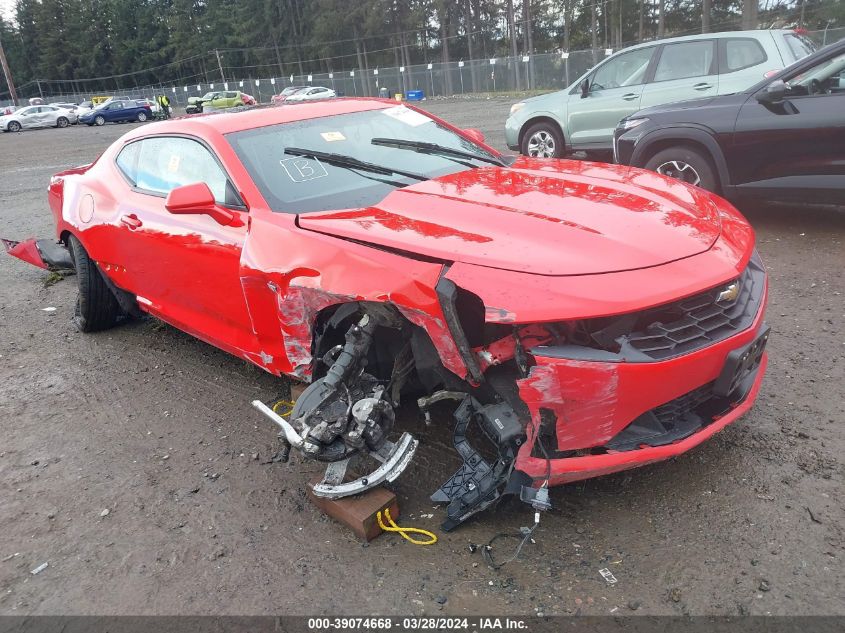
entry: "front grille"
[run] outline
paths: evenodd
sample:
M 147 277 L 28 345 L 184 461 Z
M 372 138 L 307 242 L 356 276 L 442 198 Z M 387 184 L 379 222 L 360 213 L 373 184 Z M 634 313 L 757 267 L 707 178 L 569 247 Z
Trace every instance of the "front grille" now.
M 732 300 L 718 301 L 718 296 L 730 284 L 722 285 L 699 294 L 650 311 L 657 318 L 642 329 L 634 331 L 618 339 L 623 355 L 633 358 L 641 354 L 653 360 L 661 360 L 691 352 L 729 337 L 751 326 L 760 306 L 765 282 L 765 273 L 761 265 L 752 261 L 738 279 L 740 293 Z

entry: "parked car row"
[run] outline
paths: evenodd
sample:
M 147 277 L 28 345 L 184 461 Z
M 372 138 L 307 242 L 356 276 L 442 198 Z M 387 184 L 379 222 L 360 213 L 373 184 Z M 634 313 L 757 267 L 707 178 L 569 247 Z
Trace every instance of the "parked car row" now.
M 64 128 L 71 124 L 75 124 L 79 121 L 75 112 L 51 105 L 39 105 L 37 106 L 29 106 L 14 110 L 12 113 L 0 116 L 0 130 L 7 132 L 18 132 L 24 129 L 51 127 Z
M 639 45 L 613 55 L 580 77 L 569 89 L 515 103 L 505 126 L 507 145 L 531 157 L 556 158 L 577 152 L 627 165 L 649 169 L 722 195 L 731 201 L 750 199 L 845 204 L 845 40 L 815 52 L 812 42 L 796 31 L 773 30 L 718 33 L 671 39 Z
M 188 99 L 188 104 L 186 108 L 186 114 L 193 114 L 200 113 L 208 109 L 213 110 L 219 110 L 248 105 L 255 105 L 256 101 L 254 97 L 240 91 L 225 91 L 211 91 L 200 97 L 192 97 Z
M 311 101 L 334 98 L 338 96 L 336 91 L 329 88 L 318 86 L 292 86 L 284 89 L 278 94 L 271 97 L 271 103 L 275 105 L 283 103 L 293 103 L 307 101 Z

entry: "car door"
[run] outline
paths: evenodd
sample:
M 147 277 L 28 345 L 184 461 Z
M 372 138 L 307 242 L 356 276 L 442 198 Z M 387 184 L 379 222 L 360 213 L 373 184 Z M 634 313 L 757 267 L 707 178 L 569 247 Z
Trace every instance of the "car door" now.
M 120 102 L 113 102 L 105 106 L 103 114 L 106 120 L 110 122 L 115 122 L 119 120 L 122 113 L 123 108 L 123 104 Z
M 125 198 L 119 202 L 119 215 L 122 265 L 126 270 L 130 289 L 152 313 L 201 339 L 237 354 L 244 348 L 244 337 L 250 330 L 250 322 L 239 278 L 239 260 L 247 230 L 247 211 L 214 153 L 197 139 L 181 136 L 152 136 L 130 143 L 118 155 L 116 163 L 129 184 Z M 233 211 L 237 217 L 235 224 L 223 226 L 206 214 L 172 215 L 165 207 L 166 196 L 173 188 L 198 182 L 206 183 L 221 206 Z
M 772 52 L 771 56 L 756 38 L 746 37 L 728 37 L 718 40 L 718 71 L 719 83 L 718 90 L 720 94 L 730 94 L 744 90 L 763 80 L 767 73 L 781 69 L 783 64 L 774 46 L 774 40 L 766 45 Z
M 58 115 L 58 108 L 50 106 L 41 106 L 39 115 L 40 117 L 40 125 L 43 127 L 55 126 Z
M 39 107 L 35 106 L 31 106 L 26 108 L 25 108 L 16 113 L 16 118 L 21 125 L 22 128 L 34 128 L 39 126 L 38 113 Z
M 656 46 L 650 46 L 618 54 L 597 67 L 588 78 L 589 90 L 579 100 L 577 93 L 568 100 L 567 123 L 568 143 L 574 148 L 612 148 L 612 135 L 618 121 L 640 109 L 640 103 L 643 87 Z
M 712 39 L 700 39 L 661 45 L 659 51 L 653 74 L 648 83 L 644 86 L 641 103 L 642 108 L 715 95 L 719 93 L 719 77 L 717 73 L 716 44 Z
M 744 103 L 737 117 L 733 141 L 727 153 L 728 166 L 739 195 L 779 200 L 792 200 L 843 205 L 845 201 L 845 92 L 839 88 L 845 69 L 845 55 L 840 47 L 838 54 L 834 51 L 808 65 L 803 65 L 783 78 L 787 88 L 783 99 L 772 103 L 764 102 L 768 86 L 764 87 Z

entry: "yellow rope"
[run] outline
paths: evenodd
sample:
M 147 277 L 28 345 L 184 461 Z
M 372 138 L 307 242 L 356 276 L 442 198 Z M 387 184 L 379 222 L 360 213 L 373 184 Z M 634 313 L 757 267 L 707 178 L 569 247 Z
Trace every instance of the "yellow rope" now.
M 292 412 L 294 406 L 294 402 L 287 400 L 278 400 L 272 407 L 272 411 L 283 417 L 290 415 Z M 285 407 L 284 411 L 280 413 L 277 408 L 281 406 Z
M 390 532 L 397 532 L 405 539 L 414 544 L 422 546 L 432 545 L 436 543 L 438 539 L 434 533 L 423 529 L 411 527 L 399 527 L 390 516 L 389 508 L 385 508 L 383 511 L 388 524 L 386 526 L 382 519 L 382 511 L 377 512 L 377 519 L 379 526 L 383 531 Z M 431 540 L 425 541 L 416 539 L 408 535 L 410 533 L 420 534 L 428 537 Z

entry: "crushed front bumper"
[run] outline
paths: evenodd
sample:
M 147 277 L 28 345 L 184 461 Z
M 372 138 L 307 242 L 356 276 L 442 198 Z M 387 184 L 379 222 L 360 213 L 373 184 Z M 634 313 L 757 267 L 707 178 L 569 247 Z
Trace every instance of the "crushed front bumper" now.
M 519 451 L 515 468 L 538 480 L 543 480 L 550 471 L 550 485 L 558 485 L 621 471 L 667 459 L 687 451 L 709 438 L 749 410 L 758 394 L 767 363 L 764 347 L 767 333 L 762 306 L 751 327 L 736 335 L 694 352 L 659 362 L 612 362 L 533 355 L 536 362 L 528 377 L 518 382 L 520 396 L 530 410 L 532 423 L 528 428 L 528 439 Z M 645 415 L 660 419 L 676 434 L 646 443 L 630 442 L 631 426 L 643 420 Z M 726 372 L 743 371 L 742 382 L 727 395 L 723 394 Z M 736 353 L 751 350 L 756 356 L 754 366 L 736 368 Z M 535 440 L 538 432 L 549 459 L 539 450 Z M 698 416 L 696 424 L 689 425 L 689 416 Z

